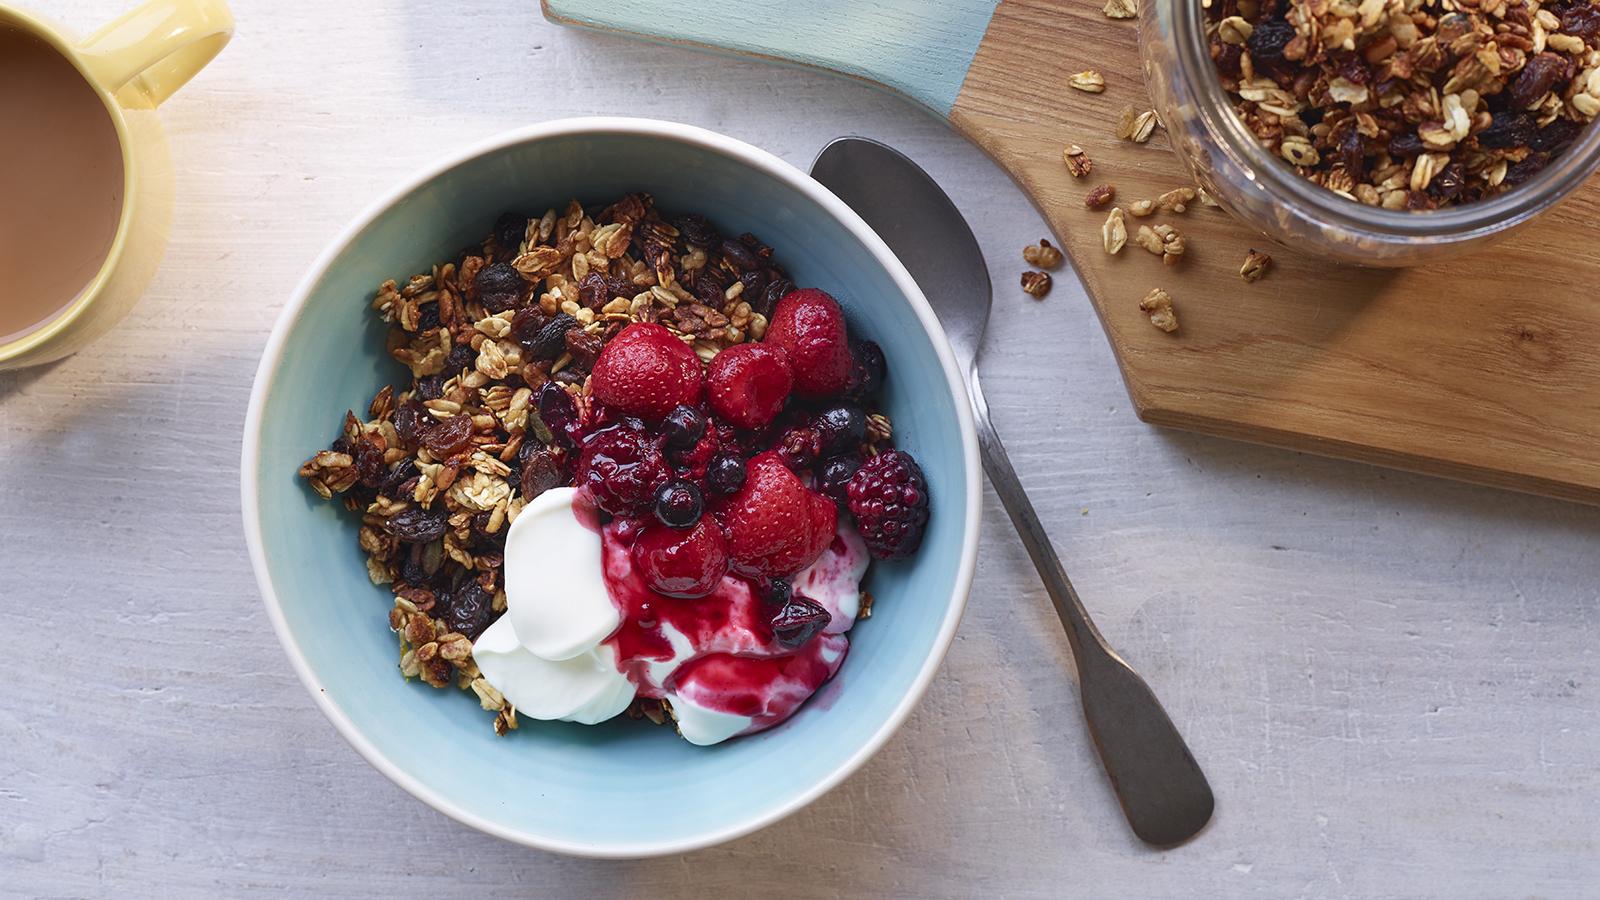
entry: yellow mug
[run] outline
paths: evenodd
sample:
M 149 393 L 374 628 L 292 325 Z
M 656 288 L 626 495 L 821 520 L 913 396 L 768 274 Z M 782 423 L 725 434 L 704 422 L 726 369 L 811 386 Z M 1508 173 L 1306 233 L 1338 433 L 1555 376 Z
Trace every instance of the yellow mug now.
M 121 148 L 124 181 L 123 204 L 113 244 L 97 274 L 69 305 L 41 326 L 0 345 L 0 371 L 48 362 L 70 355 L 109 329 L 133 307 L 154 275 L 163 253 L 172 210 L 173 171 L 155 109 L 216 56 L 232 36 L 233 17 L 223 0 L 150 0 L 81 41 L 71 39 L 55 26 L 0 1 L 0 26 L 19 28 L 44 41 L 74 65 L 101 98 L 114 125 Z

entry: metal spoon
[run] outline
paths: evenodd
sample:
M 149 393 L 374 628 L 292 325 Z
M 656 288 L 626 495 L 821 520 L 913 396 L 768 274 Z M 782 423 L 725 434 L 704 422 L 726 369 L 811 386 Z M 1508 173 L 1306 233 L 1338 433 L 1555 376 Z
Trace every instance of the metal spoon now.
M 1113 788 L 1137 837 L 1151 844 L 1171 847 L 1199 833 L 1212 815 L 1215 800 L 1207 780 L 1178 731 L 1145 681 L 1107 645 L 1078 597 L 1012 467 L 990 418 L 978 375 L 977 360 L 992 302 L 992 286 L 980 247 L 959 211 L 934 181 L 910 159 L 881 143 L 847 136 L 833 141 L 818 155 L 810 173 L 862 216 L 889 245 L 925 292 L 948 337 L 958 364 L 964 369 L 985 470 L 1041 576 L 1067 634 L 1078 670 L 1080 695 L 1089 730 Z

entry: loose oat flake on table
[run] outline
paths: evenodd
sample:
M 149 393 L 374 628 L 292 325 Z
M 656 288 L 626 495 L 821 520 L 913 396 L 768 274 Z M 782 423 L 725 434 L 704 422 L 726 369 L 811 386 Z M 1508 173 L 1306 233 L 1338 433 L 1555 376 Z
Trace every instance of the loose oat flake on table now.
M 536 218 L 507 213 L 481 244 L 402 283 L 384 282 L 371 305 L 387 328 L 387 352 L 411 371 L 405 387 L 382 386 L 363 415 L 346 414 L 339 438 L 299 469 L 313 491 L 349 509 L 370 579 L 394 592 L 386 623 L 399 637 L 399 668 L 405 677 L 472 692 L 501 734 L 518 727 L 518 716 L 593 723 L 619 714 L 675 725 L 686 740 L 709 744 L 780 723 L 843 664 L 850 626 L 866 614 L 860 582 L 870 560 L 914 554 L 929 516 L 928 488 L 917 462 L 894 446 L 891 422 L 872 405 L 887 373 L 882 349 L 850 334 L 837 301 L 819 290 L 797 289 L 769 247 L 750 234 L 724 236 L 705 216 L 664 217 L 648 194 L 633 194 L 605 207 L 568 206 Z
M 1425 210 L 1472 202 L 1507 191 L 1531 178 L 1569 147 L 1600 109 L 1600 0 L 1205 0 L 1211 55 L 1238 114 L 1259 141 L 1308 179 L 1356 202 L 1392 209 Z

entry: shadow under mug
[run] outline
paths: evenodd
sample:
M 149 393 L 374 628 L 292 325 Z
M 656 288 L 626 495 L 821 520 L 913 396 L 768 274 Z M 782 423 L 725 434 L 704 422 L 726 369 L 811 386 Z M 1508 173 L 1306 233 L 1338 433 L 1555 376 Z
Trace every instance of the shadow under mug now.
M 39 327 L 0 345 L 0 371 L 45 363 L 72 354 L 112 327 L 133 307 L 154 275 L 164 251 L 172 207 L 173 171 L 155 109 L 218 55 L 233 33 L 233 18 L 224 0 L 150 0 L 81 40 L 72 40 L 59 27 L 0 1 L 0 27 L 20 28 L 45 42 L 71 63 L 100 97 L 115 128 L 122 156 L 124 189 L 116 236 L 100 269 L 70 304 Z

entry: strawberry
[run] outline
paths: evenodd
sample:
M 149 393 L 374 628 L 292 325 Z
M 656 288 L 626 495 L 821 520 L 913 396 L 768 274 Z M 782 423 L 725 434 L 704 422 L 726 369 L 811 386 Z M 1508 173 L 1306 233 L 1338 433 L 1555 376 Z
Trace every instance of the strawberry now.
M 706 378 L 709 404 L 717 414 L 739 428 L 755 430 L 769 424 L 782 408 L 794 386 L 794 376 L 784 351 L 764 344 L 748 343 L 735 345 L 718 353 L 708 366 Z
M 725 540 L 719 528 L 708 518 L 702 518 L 688 531 L 654 525 L 647 527 L 639 536 L 632 548 L 634 562 L 650 588 L 658 593 L 674 598 L 695 598 L 707 596 L 715 589 L 728 569 L 728 556 Z
M 718 516 L 727 537 L 728 553 L 734 568 L 750 576 L 788 577 L 816 560 L 833 540 L 837 523 L 837 511 L 834 502 L 806 487 L 774 451 L 765 451 L 749 460 L 744 485 L 719 505 Z
M 697 404 L 702 390 L 702 365 L 695 353 L 663 326 L 651 323 L 634 323 L 623 329 L 601 351 L 592 368 L 589 390 L 601 403 L 625 413 L 653 421 L 664 419 L 676 406 Z
M 821 397 L 838 394 L 848 386 L 853 364 L 843 312 L 833 297 L 818 289 L 802 289 L 791 292 L 781 299 L 773 313 L 764 342 L 784 349 L 794 373 L 795 392 L 804 396 Z

